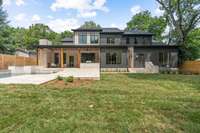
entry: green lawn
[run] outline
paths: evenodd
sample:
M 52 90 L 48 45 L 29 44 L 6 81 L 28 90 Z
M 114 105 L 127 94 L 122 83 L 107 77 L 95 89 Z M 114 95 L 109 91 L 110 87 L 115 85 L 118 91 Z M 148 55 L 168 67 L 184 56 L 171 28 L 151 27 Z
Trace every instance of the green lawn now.
M 172 75 L 159 75 L 127 74 L 113 74 L 108 75 L 104 74 L 101 81 L 96 81 L 86 86 L 78 87 L 80 88 L 63 89 L 51 87 L 28 85 L 0 85 L 0 132 L 15 132 L 26 133 L 33 132 L 58 133 L 62 132 L 89 133 L 124 133 L 147 132 L 168 132 L 181 132 L 200 133 L 200 76 Z

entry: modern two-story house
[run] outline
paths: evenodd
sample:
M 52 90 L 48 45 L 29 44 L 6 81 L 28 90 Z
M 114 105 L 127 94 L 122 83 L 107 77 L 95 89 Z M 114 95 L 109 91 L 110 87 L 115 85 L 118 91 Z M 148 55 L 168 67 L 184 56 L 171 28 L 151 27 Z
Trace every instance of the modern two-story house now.
M 173 69 L 178 67 L 178 46 L 174 45 L 167 45 L 163 43 L 159 42 L 154 42 L 152 38 L 154 34 L 137 30 L 124 31 L 117 28 L 92 28 L 88 29 L 84 28 L 80 28 L 76 29 L 73 29 L 74 35 L 72 38 L 66 38 L 58 45 L 53 44 L 49 41 L 44 39 L 40 41 L 40 45 L 38 46 L 37 53 L 38 65 L 48 68 L 77 68 L 86 67 L 98 63 L 100 67 L 101 71 L 118 71 L 141 72 L 157 72 L 161 69 Z

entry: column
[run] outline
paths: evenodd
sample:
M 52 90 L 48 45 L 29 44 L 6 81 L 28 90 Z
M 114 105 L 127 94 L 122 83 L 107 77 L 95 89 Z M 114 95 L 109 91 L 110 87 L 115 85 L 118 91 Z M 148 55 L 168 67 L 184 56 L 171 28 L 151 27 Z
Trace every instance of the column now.
M 63 59 L 64 49 L 62 47 L 60 50 L 60 59 L 61 63 L 60 61 L 61 65 L 61 68 L 64 68 L 64 57 Z

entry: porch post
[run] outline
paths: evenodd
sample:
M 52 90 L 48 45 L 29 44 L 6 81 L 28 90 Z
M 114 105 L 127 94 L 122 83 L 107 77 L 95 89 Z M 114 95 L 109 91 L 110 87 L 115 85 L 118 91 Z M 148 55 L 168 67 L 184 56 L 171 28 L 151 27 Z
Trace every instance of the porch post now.
M 62 47 L 60 50 L 60 56 L 61 60 L 60 58 L 61 64 L 61 68 L 64 68 L 64 57 L 63 59 L 64 49 Z
M 80 68 L 80 61 L 81 63 L 80 59 L 81 61 L 80 48 L 78 48 L 77 53 L 78 51 L 77 56 L 77 67 Z

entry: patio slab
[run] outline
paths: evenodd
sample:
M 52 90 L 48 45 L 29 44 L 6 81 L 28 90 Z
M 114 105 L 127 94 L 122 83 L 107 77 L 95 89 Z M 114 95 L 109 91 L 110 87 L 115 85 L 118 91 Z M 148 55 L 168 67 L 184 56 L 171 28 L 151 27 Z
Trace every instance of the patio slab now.
M 57 73 L 51 74 L 35 74 L 23 75 L 10 77 L 4 78 L 0 78 L 0 84 L 33 84 L 37 85 L 42 84 L 55 79 L 58 75 L 61 76 L 65 77 L 72 76 L 76 78 L 90 79 L 99 80 L 100 78 L 100 73 L 99 69 L 95 68 L 67 68 Z

